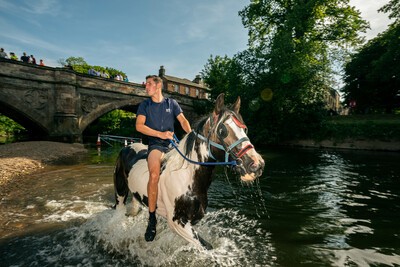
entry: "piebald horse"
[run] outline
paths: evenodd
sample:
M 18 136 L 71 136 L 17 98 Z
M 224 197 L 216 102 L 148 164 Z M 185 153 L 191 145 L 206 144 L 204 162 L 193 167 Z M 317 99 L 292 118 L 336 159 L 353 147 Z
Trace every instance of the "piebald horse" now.
M 225 106 L 223 93 L 217 99 L 213 112 L 199 121 L 192 132 L 186 134 L 177 147 L 164 155 L 162 162 L 161 172 L 158 187 L 158 196 L 156 213 L 160 216 L 165 217 L 171 229 L 188 241 L 206 249 L 212 249 L 212 245 L 200 237 L 193 227 L 197 223 L 203 218 L 208 204 L 207 192 L 212 180 L 214 168 L 217 162 L 228 163 L 234 162 L 233 168 L 240 176 L 241 182 L 250 183 L 262 175 L 264 167 L 264 161 L 251 143 L 247 135 L 247 128 L 239 112 L 240 108 L 240 97 L 236 100 L 231 109 Z M 118 157 L 114 173 L 114 182 L 116 203 L 115 208 L 124 208 L 129 192 L 133 193 L 132 214 L 137 214 L 141 204 L 147 206 L 147 186 L 149 175 L 146 159 L 148 147 L 140 143 L 135 143 L 122 149 Z M 203 163 L 197 165 L 193 162 Z

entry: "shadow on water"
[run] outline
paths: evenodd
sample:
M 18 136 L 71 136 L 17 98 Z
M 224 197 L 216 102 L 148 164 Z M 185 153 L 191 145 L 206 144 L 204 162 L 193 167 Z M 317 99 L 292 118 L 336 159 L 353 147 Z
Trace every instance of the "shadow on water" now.
M 396 153 L 348 151 L 293 149 L 265 150 L 263 156 L 266 161 L 265 172 L 258 183 L 248 186 L 243 185 L 230 173 L 219 167 L 209 192 L 209 204 L 207 216 L 197 225 L 198 232 L 215 247 L 210 251 L 200 251 L 169 230 L 166 221 L 160 218 L 156 240 L 147 244 L 143 239 L 148 214 L 145 209 L 135 217 L 127 217 L 123 212 L 109 209 L 113 202 L 113 188 L 112 175 L 115 161 L 119 148 L 101 150 L 91 149 L 88 154 L 71 162 L 61 162 L 56 166 L 47 167 L 41 172 L 33 175 L 1 201 L 0 212 L 0 250 L 1 266 L 208 266 L 400 266 L 400 231 L 398 225 L 400 210 L 400 155 Z

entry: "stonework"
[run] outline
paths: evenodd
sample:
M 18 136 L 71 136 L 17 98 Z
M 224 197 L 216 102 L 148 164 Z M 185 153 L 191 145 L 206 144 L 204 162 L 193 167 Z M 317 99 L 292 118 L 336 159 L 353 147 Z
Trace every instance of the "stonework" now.
M 23 63 L 0 58 L 0 112 L 25 126 L 30 125 L 43 131 L 44 139 L 49 140 L 67 142 L 82 142 L 82 133 L 88 125 L 103 115 L 113 110 L 131 106 L 130 110 L 135 109 L 147 96 L 143 85 L 134 83 L 118 81 L 81 74 L 65 68 L 54 68 Z M 173 94 L 173 98 L 178 101 L 190 121 L 194 121 L 199 116 L 193 108 L 193 104 L 197 99 L 188 96 Z M 165 92 L 165 96 L 169 97 L 171 93 Z

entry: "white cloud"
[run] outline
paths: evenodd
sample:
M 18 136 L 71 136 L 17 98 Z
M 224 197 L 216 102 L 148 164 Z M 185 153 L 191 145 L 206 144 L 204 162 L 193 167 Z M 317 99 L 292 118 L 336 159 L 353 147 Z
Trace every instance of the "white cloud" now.
M 40 0 L 32 1 L 28 0 L 26 1 L 25 2 L 25 6 L 22 6 L 23 11 L 39 15 L 45 15 L 58 16 L 60 12 L 60 7 L 57 0 Z
M 365 35 L 367 39 L 371 39 L 375 37 L 380 33 L 386 30 L 388 26 L 392 21 L 388 18 L 388 14 L 383 13 L 378 11 L 381 7 L 389 2 L 389 0 L 373 1 L 375 0 L 350 0 L 350 5 L 355 6 L 361 13 L 362 18 L 368 21 L 370 24 L 371 29 L 367 30 Z

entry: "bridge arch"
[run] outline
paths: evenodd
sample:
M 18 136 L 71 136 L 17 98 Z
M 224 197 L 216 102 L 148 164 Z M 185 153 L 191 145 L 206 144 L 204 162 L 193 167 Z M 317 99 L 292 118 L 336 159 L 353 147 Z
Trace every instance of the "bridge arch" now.
M 87 127 L 97 119 L 111 111 L 118 109 L 123 109 L 124 107 L 131 106 L 137 106 L 144 100 L 142 99 L 134 98 L 136 99 L 132 99 L 119 101 L 108 103 L 98 107 L 94 110 L 85 116 L 81 118 L 81 120 L 79 123 L 81 132 L 84 132 Z
M 48 125 L 44 125 L 41 121 L 34 119 L 40 116 L 35 111 L 30 109 L 25 105 L 21 105 L 21 103 L 16 102 L 12 99 L 10 99 L 6 102 L 1 100 L 7 99 L 0 92 L 0 113 L 10 118 L 21 125 L 27 130 L 30 135 L 45 136 L 49 135 L 50 129 L 48 129 Z

